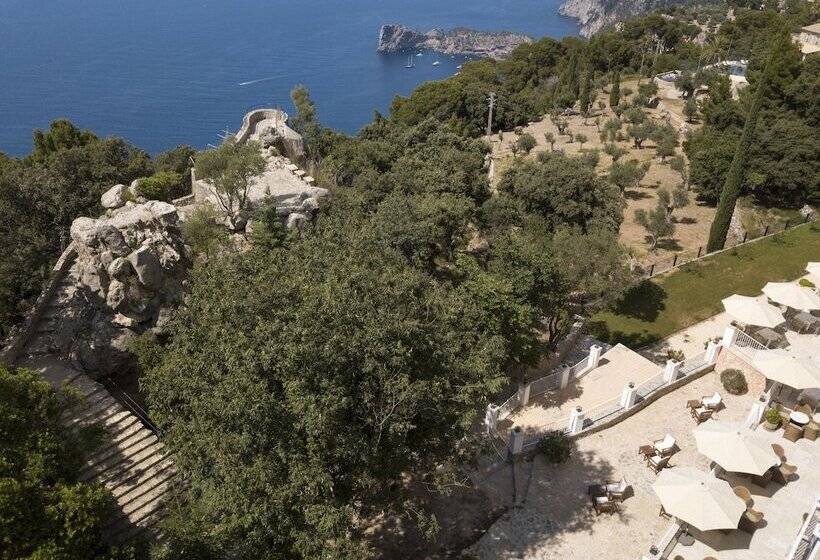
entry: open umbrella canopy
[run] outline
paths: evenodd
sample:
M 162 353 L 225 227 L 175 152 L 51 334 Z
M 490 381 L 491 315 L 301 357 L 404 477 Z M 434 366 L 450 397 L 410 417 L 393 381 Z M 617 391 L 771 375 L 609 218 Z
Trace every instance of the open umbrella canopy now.
M 772 328 L 784 322 L 785 318 L 778 308 L 768 303 L 760 301 L 753 297 L 737 295 L 732 295 L 722 300 L 726 312 L 742 323 Z
M 806 267 L 806 271 L 810 274 L 818 276 L 820 276 L 820 262 L 809 262 Z
M 780 463 L 779 457 L 775 455 L 769 443 L 762 439 L 752 431 L 743 427 L 739 424 L 725 423 L 714 420 L 710 420 L 693 429 L 698 451 L 728 471 L 760 475 L 764 474 L 769 468 Z
M 795 389 L 811 389 L 820 388 L 820 363 L 810 357 L 780 349 L 757 352 L 752 364 L 769 379 L 789 386 Z
M 716 478 L 710 474 L 692 467 L 678 467 L 663 470 L 652 487 L 667 513 L 703 531 L 712 530 L 737 528 L 741 516 L 746 509 L 745 503 L 736 496 L 727 482 Z
M 768 282 L 763 289 L 763 293 L 772 300 L 776 302 L 801 311 L 808 311 L 820 309 L 820 297 L 812 290 L 790 282 L 782 283 Z
M 820 335 L 812 334 L 801 334 L 791 331 L 786 331 L 785 336 L 789 345 L 789 350 L 798 355 L 804 355 L 817 361 L 820 362 Z

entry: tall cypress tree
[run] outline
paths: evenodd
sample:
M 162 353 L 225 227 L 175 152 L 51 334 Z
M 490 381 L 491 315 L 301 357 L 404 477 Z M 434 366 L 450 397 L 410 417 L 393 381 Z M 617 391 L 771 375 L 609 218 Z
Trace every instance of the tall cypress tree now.
M 584 115 L 588 114 L 592 101 L 593 88 L 591 75 L 591 71 L 587 69 L 582 76 L 579 95 L 580 112 Z
M 615 71 L 614 73 L 609 99 L 610 108 L 613 110 L 617 107 L 620 102 L 620 75 L 618 71 Z
M 724 248 L 731 220 L 737 200 L 740 194 L 745 171 L 747 156 L 753 137 L 759 112 L 771 79 L 772 65 L 777 44 L 774 40 L 770 47 L 766 63 L 758 84 L 748 112 L 741 137 L 737 145 L 735 153 L 724 183 L 714 219 L 710 229 L 710 234 L 707 246 L 707 252 L 717 251 Z

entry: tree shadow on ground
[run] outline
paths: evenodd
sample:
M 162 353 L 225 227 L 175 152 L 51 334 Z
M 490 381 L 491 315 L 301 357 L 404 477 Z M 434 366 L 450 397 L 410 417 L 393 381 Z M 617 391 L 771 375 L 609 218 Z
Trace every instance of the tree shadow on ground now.
M 616 344 L 620 343 L 632 348 L 638 348 L 658 342 L 662 338 L 645 330 L 638 332 L 633 331 L 627 332 L 616 330 L 611 330 L 606 322 L 593 320 L 587 323 L 590 332 L 597 338 L 610 344 Z
M 694 224 L 698 222 L 699 221 L 695 218 L 691 217 L 681 217 L 677 218 L 674 218 L 674 222 L 678 224 Z
M 667 292 L 664 288 L 653 282 L 647 280 L 628 290 L 615 306 L 613 310 L 616 314 L 649 322 L 656 320 L 661 311 L 665 309 L 665 300 L 667 296 Z
M 683 249 L 678 240 L 671 238 L 666 238 L 658 240 L 657 244 L 657 248 L 670 251 L 680 251 Z
M 624 191 L 624 198 L 631 200 L 636 200 L 634 201 L 641 200 L 651 198 L 651 194 L 636 190 L 630 189 Z
M 549 464 L 540 453 L 531 457 L 532 461 L 520 460 L 496 474 L 494 494 L 500 497 L 508 496 L 509 509 L 491 529 L 492 547 L 495 552 L 504 551 L 518 557 L 543 557 L 544 550 L 554 543 L 557 547 L 571 533 L 587 535 L 604 529 L 599 524 L 610 525 L 613 521 L 622 526 L 630 517 L 629 509 L 631 496 L 626 499 L 615 512 L 596 514 L 588 490 L 589 486 L 619 480 L 622 474 L 618 466 L 601 459 L 596 453 L 580 452 L 574 447 L 570 460 L 563 464 Z

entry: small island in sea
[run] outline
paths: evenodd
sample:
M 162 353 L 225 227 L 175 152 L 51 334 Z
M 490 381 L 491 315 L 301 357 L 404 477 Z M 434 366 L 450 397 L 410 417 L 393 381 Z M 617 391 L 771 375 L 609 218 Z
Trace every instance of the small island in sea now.
M 381 53 L 393 53 L 421 49 L 431 50 L 450 55 L 464 55 L 481 57 L 504 58 L 510 54 L 514 48 L 523 43 L 531 42 L 532 38 L 524 34 L 509 32 L 494 32 L 480 31 L 461 27 L 446 31 L 436 28 L 426 32 L 421 32 L 399 24 L 389 24 L 381 26 L 377 51 Z

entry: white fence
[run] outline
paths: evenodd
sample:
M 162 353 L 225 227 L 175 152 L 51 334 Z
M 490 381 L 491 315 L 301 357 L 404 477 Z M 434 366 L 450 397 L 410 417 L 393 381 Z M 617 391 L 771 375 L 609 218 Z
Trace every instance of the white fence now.
M 767 351 L 768 349 L 765 345 L 738 329 L 735 329 L 735 337 L 732 346 L 738 350 L 745 357 L 749 360 L 754 360 L 760 351 Z
M 537 431 L 519 432 L 514 436 L 522 438 L 519 445 L 511 445 L 513 431 L 510 437 L 510 447 L 524 451 L 533 449 L 546 434 L 553 431 L 560 431 L 574 436 L 615 419 L 643 401 L 651 398 L 665 388 L 685 378 L 693 376 L 715 365 L 719 348 L 712 348 L 712 342 L 709 349 L 680 363 L 670 361 L 659 373 L 637 385 L 625 387 L 621 393 L 609 399 L 584 410 L 578 410 L 571 416 L 539 426 Z M 528 388 L 523 387 L 499 407 L 488 406 L 488 418 L 491 410 L 498 410 L 497 420 L 506 419 L 520 406 L 522 395 L 526 398 L 561 388 L 562 373 L 568 379 L 577 379 L 593 368 L 588 368 L 590 360 L 585 360 L 562 372 L 554 372 L 533 382 Z M 486 427 L 492 435 L 500 437 L 494 422 Z M 532 393 L 534 386 L 539 393 Z

